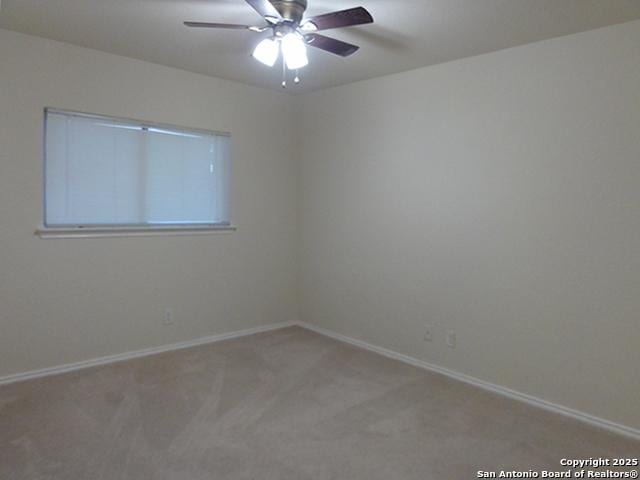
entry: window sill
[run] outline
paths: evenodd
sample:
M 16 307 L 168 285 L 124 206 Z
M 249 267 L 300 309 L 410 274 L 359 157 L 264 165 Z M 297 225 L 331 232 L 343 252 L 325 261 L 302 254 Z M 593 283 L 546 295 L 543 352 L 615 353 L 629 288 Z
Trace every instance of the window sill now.
M 151 227 L 111 227 L 41 228 L 35 231 L 35 235 L 43 239 L 89 238 L 122 237 L 172 236 L 182 236 L 205 235 L 227 233 L 231 233 L 236 231 L 236 227 L 232 225 L 209 225 L 205 226 L 191 226 Z

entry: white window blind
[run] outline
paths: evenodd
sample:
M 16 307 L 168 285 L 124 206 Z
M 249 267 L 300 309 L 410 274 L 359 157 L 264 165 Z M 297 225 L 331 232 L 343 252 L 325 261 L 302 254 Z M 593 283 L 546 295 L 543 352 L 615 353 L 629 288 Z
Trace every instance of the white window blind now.
M 229 201 L 230 137 L 226 135 L 168 127 L 162 127 L 102 117 L 48 110 L 46 114 L 45 199 L 45 227 L 162 226 L 229 225 Z

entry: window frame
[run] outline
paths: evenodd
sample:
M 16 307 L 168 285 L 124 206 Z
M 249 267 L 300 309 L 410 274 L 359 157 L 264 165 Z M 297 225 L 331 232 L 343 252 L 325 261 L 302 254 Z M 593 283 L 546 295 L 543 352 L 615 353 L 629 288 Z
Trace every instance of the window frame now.
M 131 123 L 144 129 L 153 129 L 177 131 L 187 134 L 199 134 L 213 136 L 222 136 L 231 138 L 230 132 L 203 129 L 180 126 L 165 123 L 153 122 L 129 118 L 103 115 L 50 107 L 45 107 L 43 113 L 42 158 L 42 216 L 40 224 L 34 233 L 41 238 L 85 238 L 108 237 L 140 236 L 177 235 L 197 235 L 219 233 L 229 233 L 237 230 L 236 226 L 230 222 L 209 223 L 199 222 L 190 223 L 152 224 L 105 224 L 63 225 L 59 226 L 47 224 L 47 121 L 50 114 L 54 114 L 114 122 Z M 229 158 L 229 197 L 231 194 L 231 162 Z

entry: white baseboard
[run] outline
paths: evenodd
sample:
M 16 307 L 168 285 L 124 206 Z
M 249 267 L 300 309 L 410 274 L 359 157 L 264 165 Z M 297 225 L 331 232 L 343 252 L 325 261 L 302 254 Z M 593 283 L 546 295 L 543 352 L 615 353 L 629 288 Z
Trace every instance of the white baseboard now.
M 385 356 L 414 366 L 442 374 L 446 376 L 507 397 L 556 413 L 564 415 L 612 432 L 640 440 L 640 430 L 635 428 L 623 425 L 607 420 L 561 405 L 498 385 L 436 365 L 381 347 L 377 346 L 304 322 L 297 322 L 298 326 L 320 334 Z
M 589 414 L 498 385 L 488 382 L 381 347 L 377 346 L 304 322 L 283 322 L 274 324 L 199 338 L 181 342 L 77 362 L 0 377 L 0 385 L 8 384 L 46 376 L 55 375 L 100 365 L 104 365 L 175 350 L 187 348 L 284 328 L 296 325 L 323 335 L 385 356 L 411 365 L 445 375 L 452 378 L 549 411 L 567 416 L 610 431 L 640 440 L 640 430 L 597 417 Z
M 170 351 L 192 347 L 250 335 L 279 329 L 296 325 L 294 322 L 283 322 L 243 330 L 226 333 L 155 347 L 96 358 L 88 360 L 14 374 L 0 377 L 0 385 L 18 382 L 36 378 L 70 372 L 95 366 L 109 364 Z

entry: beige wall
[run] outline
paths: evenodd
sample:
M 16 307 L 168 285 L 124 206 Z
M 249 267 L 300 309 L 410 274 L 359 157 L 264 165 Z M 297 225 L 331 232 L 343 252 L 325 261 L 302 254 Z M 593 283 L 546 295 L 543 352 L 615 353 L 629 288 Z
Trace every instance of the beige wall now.
M 301 319 L 472 376 L 640 429 L 640 212 L 640 21 L 318 92 L 300 98 L 301 218 L 300 275 L 302 282 Z M 449 328 L 457 331 L 457 349 L 447 349 L 444 336 Z M 426 323 L 434 324 L 435 337 L 432 343 L 422 341 Z
M 295 236 L 295 173 L 292 146 L 282 140 L 281 129 L 292 126 L 290 96 L 6 31 L 0 29 L 0 376 L 272 323 L 293 320 L 296 314 L 294 248 Z M 38 239 L 32 234 L 41 221 L 42 141 L 43 110 L 46 106 L 231 132 L 233 157 L 232 220 L 238 227 L 237 233 L 208 236 L 51 240 Z M 164 308 L 173 308 L 175 325 L 162 327 Z
M 473 376 L 637 428 L 640 424 L 639 322 L 640 302 L 640 21 L 341 87 L 296 98 L 164 67 L 0 30 L 0 376 L 297 318 L 297 298 L 301 301 L 300 319 Z M 42 109 L 46 106 L 233 132 L 232 218 L 239 231 L 229 235 L 78 240 L 41 240 L 32 235 L 41 220 Z M 458 348 L 448 350 L 443 337 L 449 328 L 457 331 Z M 282 142 L 283 127 L 298 131 L 298 146 Z M 162 327 L 163 309 L 173 308 L 176 325 Z M 427 323 L 434 325 L 434 342 L 422 341 Z

